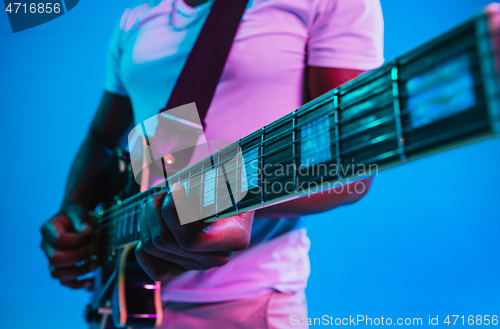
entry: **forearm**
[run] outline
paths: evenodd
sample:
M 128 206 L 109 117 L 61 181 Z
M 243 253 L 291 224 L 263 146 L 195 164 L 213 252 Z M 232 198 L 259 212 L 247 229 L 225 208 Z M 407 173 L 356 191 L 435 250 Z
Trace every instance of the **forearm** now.
M 80 149 L 73 163 L 67 182 L 64 198 L 61 206 L 61 210 L 66 209 L 69 204 L 77 204 L 81 205 L 83 209 L 88 210 L 93 209 L 102 198 L 106 183 L 106 173 L 110 170 L 113 158 L 105 152 L 104 147 L 96 139 L 92 134 L 89 134 Z
M 318 213 L 330 210 L 340 206 L 354 203 L 361 199 L 368 191 L 371 185 L 372 176 L 355 182 L 348 183 L 320 192 L 265 208 L 257 210 L 255 214 L 255 218 L 290 218 Z
M 257 210 L 255 214 L 255 218 L 287 218 L 318 213 L 330 210 L 343 205 L 354 203 L 367 193 L 371 184 L 372 178 L 367 178 L 356 182 L 347 183 L 340 186 L 304 197 L 286 202 L 273 206 Z M 309 97 L 306 101 L 313 99 L 359 76 L 365 72 L 357 70 L 355 70 L 315 67 L 307 67 L 307 86 Z
M 133 121 L 132 107 L 128 98 L 119 96 L 106 92 L 103 96 L 99 107 L 89 130 L 88 135 L 73 163 L 68 179 L 65 194 L 61 208 L 64 209 L 70 204 L 79 204 L 86 210 L 93 209 L 99 201 L 102 201 L 106 194 L 114 192 L 108 188 L 111 182 L 112 173 L 117 172 L 113 169 L 117 166 L 116 158 L 112 155 L 112 150 L 119 146 L 121 136 L 129 132 Z

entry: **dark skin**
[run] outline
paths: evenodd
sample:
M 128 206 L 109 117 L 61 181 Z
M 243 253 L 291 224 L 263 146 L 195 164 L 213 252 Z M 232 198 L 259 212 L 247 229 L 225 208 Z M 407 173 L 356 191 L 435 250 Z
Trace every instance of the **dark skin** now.
M 153 196 L 145 204 L 140 215 L 141 240 L 136 249 L 136 256 L 144 270 L 155 280 L 161 280 L 178 275 L 188 270 L 204 270 L 226 264 L 232 252 L 246 249 L 249 243 L 253 217 L 279 218 L 293 217 L 326 211 L 342 205 L 356 202 L 365 194 L 371 183 L 370 178 L 363 181 L 366 185 L 365 192 L 361 194 L 355 193 L 353 189 L 347 189 L 342 193 L 318 193 L 306 198 L 298 199 L 263 209 L 225 218 L 211 223 L 196 222 L 181 226 L 176 212 L 180 207 L 189 212 L 188 205 L 184 202 L 185 192 L 182 185 L 176 184 L 171 188 L 176 200 L 175 206 L 171 196 L 163 193 Z M 89 238 L 92 229 L 87 215 L 105 195 L 106 187 L 106 174 L 111 162 L 102 149 L 102 145 L 110 149 L 118 148 L 120 139 L 124 134 L 128 134 L 133 124 L 133 113 L 130 99 L 105 92 L 86 139 L 75 160 L 68 181 L 65 196 L 59 213 L 42 225 L 41 231 L 43 238 L 41 246 L 48 258 L 51 275 L 65 286 L 75 289 L 92 286 L 92 279 L 77 280 L 77 278 L 95 269 L 98 265 L 97 261 L 91 257 L 95 252 Z M 360 75 L 365 72 L 354 70 L 313 67 L 307 67 L 307 91 L 312 99 Z M 194 6 L 204 3 L 208 0 L 185 0 L 189 5 Z M 85 265 L 75 266 L 83 261 Z
M 198 222 L 183 226 L 179 225 L 176 210 L 171 198 L 162 194 L 152 197 L 141 212 L 141 242 L 136 249 L 136 253 L 143 267 L 152 278 L 161 279 L 174 276 L 190 269 L 202 270 L 222 265 L 228 261 L 230 252 L 244 249 L 248 245 L 253 217 L 291 217 L 316 213 L 329 210 L 342 205 L 356 202 L 365 194 L 349 193 L 340 194 L 323 192 L 313 195 L 309 198 L 298 199 L 260 210 L 226 218 L 210 224 Z M 43 237 L 42 246 L 49 260 L 51 275 L 65 285 L 72 288 L 91 287 L 92 279 L 79 281 L 75 279 L 97 267 L 97 263 L 89 258 L 95 253 L 88 241 L 91 228 L 85 215 L 89 209 L 92 209 L 102 196 L 99 191 L 104 190 L 102 175 L 110 164 L 99 145 L 105 145 L 111 149 L 119 145 L 120 136 L 129 132 L 133 121 L 132 107 L 128 98 L 105 93 L 88 135 L 73 165 L 67 186 L 66 193 L 60 212 L 46 222 L 41 229 Z M 331 68 L 307 67 L 307 88 L 311 99 L 316 97 L 360 75 L 361 71 Z M 500 4 L 492 4 L 483 11 L 489 16 L 489 26 L 495 46 L 500 44 Z M 175 206 L 184 208 L 182 185 L 174 191 L 180 199 Z M 185 0 L 192 6 L 201 4 L 207 0 Z M 495 56 L 497 71 L 500 66 L 500 53 L 497 49 Z M 371 185 L 371 179 L 365 179 L 366 189 Z M 82 261 L 86 261 L 85 265 L 78 267 L 74 265 Z
M 162 280 L 179 274 L 187 270 L 203 270 L 223 265 L 228 262 L 231 252 L 245 249 L 249 243 L 253 217 L 269 217 L 274 218 L 293 217 L 321 212 L 346 204 L 355 202 L 364 196 L 356 193 L 318 193 L 308 198 L 297 199 L 267 208 L 230 217 L 208 224 L 200 221 L 185 225 L 180 225 L 177 215 L 176 207 L 188 207 L 182 200 L 185 194 L 182 185 L 178 184 L 172 193 L 177 193 L 175 207 L 171 197 L 163 193 L 152 197 L 145 205 L 140 216 L 141 234 L 141 241 L 136 249 L 136 255 L 142 267 L 154 280 Z M 133 121 L 133 114 L 130 99 L 105 92 L 99 108 L 91 126 L 88 136 L 74 162 L 67 185 L 66 194 L 59 213 L 45 223 L 41 229 L 43 237 L 42 246 L 49 260 L 51 275 L 64 285 L 73 288 L 91 287 L 93 279 L 77 280 L 78 277 L 97 268 L 97 261 L 90 258 L 95 252 L 89 242 L 91 229 L 86 213 L 92 209 L 103 196 L 100 192 L 106 189 L 105 182 L 102 178 L 109 165 L 109 159 L 99 145 L 104 145 L 111 149 L 119 146 L 120 137 L 129 132 Z M 308 90 L 311 97 L 316 97 L 363 73 L 355 70 L 308 67 Z M 366 179 L 367 191 L 372 179 Z M 82 261 L 86 261 L 83 266 L 75 266 Z

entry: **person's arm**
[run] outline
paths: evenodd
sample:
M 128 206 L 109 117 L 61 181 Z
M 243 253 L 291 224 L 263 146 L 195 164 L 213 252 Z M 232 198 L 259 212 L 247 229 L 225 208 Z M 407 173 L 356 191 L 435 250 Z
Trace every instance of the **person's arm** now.
M 99 195 L 98 191 L 104 191 L 105 179 L 103 176 L 109 168 L 111 158 L 108 152 L 120 146 L 119 143 L 122 137 L 129 132 L 132 127 L 133 121 L 133 116 L 132 107 L 129 98 L 112 94 L 108 92 L 104 92 L 100 105 L 91 125 L 87 136 L 74 162 L 69 175 L 64 199 L 60 210 L 64 210 L 71 204 L 76 204 L 80 205 L 87 210 L 91 210 L 96 206 L 97 202 L 102 201 L 102 195 Z
M 92 279 L 77 280 L 79 277 L 90 272 L 98 266 L 98 262 L 91 257 L 96 251 L 88 239 L 92 229 L 86 220 L 88 210 L 92 210 L 102 197 L 101 192 L 108 189 L 106 177 L 112 161 L 105 150 L 117 147 L 122 136 L 132 128 L 133 114 L 129 98 L 105 93 L 88 135 L 75 160 L 69 176 L 65 195 L 60 212 L 46 222 L 41 229 L 43 240 L 41 246 L 49 261 L 51 275 L 64 285 L 74 289 L 88 287 L 94 283 Z M 208 224 L 199 221 L 181 226 L 176 209 L 189 206 L 183 202 L 184 188 L 178 183 L 177 192 L 174 187 L 172 193 L 177 194 L 175 206 L 170 194 L 167 198 L 165 192 L 150 197 L 142 209 L 140 217 L 141 233 L 140 242 L 136 249 L 137 259 L 145 271 L 155 280 L 160 280 L 177 275 L 187 270 L 204 270 L 225 264 L 229 259 L 231 252 L 244 249 L 249 245 L 253 216 L 253 211 L 230 217 Z
M 105 92 L 102 98 L 101 103 L 89 130 L 88 135 L 75 159 L 69 175 L 64 198 L 59 213 L 43 224 L 41 231 L 43 238 L 41 246 L 49 260 L 51 275 L 64 285 L 74 288 L 89 287 L 92 283 L 91 279 L 77 281 L 76 278 L 89 272 L 97 266 L 96 261 L 89 258 L 95 252 L 89 242 L 89 235 L 91 228 L 86 219 L 88 211 L 93 209 L 103 196 L 102 192 L 107 189 L 105 175 L 110 168 L 112 161 L 105 149 L 113 149 L 118 146 L 120 138 L 127 133 L 133 122 L 132 106 L 128 98 Z M 82 261 L 86 261 L 83 266 L 75 266 Z
M 330 210 L 343 205 L 354 203 L 363 197 L 368 191 L 372 181 L 371 177 L 356 182 L 346 183 L 346 185 L 321 192 L 313 194 L 309 196 L 293 200 L 262 209 L 257 210 L 255 214 L 255 218 L 281 218 L 294 217 L 318 213 Z M 364 71 L 356 70 L 329 68 L 325 68 L 311 66 L 307 68 L 308 93 L 311 100 L 365 73 Z M 354 184 L 358 184 L 355 189 Z

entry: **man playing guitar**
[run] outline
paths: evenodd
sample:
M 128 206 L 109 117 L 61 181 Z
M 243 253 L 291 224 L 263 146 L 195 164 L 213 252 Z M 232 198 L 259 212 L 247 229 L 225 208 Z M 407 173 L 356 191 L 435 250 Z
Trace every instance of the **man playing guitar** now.
M 176 208 L 188 206 L 181 201 L 186 192 L 181 184 L 172 185 L 172 193 L 177 197 L 175 207 L 169 194 L 163 193 L 152 196 L 142 209 L 140 217 L 141 235 L 135 253 L 142 268 L 156 281 L 162 281 L 165 320 L 161 328 L 201 328 L 210 327 L 233 328 L 288 328 L 290 313 L 305 318 L 307 313 L 304 291 L 309 273 L 309 242 L 300 216 L 322 212 L 358 201 L 369 189 L 372 179 L 367 177 L 360 182 L 365 185 L 361 193 L 347 184 L 342 187 L 208 223 L 200 221 L 180 226 Z M 249 0 L 216 92 L 205 120 L 207 138 L 235 141 L 299 107 L 306 101 L 313 99 L 383 64 L 383 20 L 379 1 L 369 0 Z M 127 8 L 115 30 L 110 44 L 104 94 L 86 139 L 72 167 L 60 212 L 44 224 L 42 248 L 48 257 L 52 276 L 66 286 L 76 289 L 93 286 L 93 279 L 80 277 L 96 269 L 98 265 L 90 238 L 92 228 L 87 214 L 106 196 L 107 172 L 112 164 L 106 151 L 122 146 L 121 139 L 136 125 L 155 114 L 165 104 L 213 1 L 207 0 L 143 0 L 139 5 Z M 489 12 L 498 14 L 498 8 L 492 5 Z

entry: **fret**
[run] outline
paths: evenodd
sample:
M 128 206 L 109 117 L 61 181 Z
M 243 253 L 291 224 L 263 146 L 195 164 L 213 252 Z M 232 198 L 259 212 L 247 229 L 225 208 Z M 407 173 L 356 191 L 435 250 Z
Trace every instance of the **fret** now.
M 137 232 L 138 213 L 138 204 L 134 204 L 132 208 L 133 210 L 132 230 L 132 240 L 136 241 L 137 239 L 138 241 Z
M 488 118 L 488 111 L 484 102 L 483 85 L 481 79 L 481 73 L 478 65 L 479 57 L 476 47 L 470 47 L 471 40 L 475 39 L 475 28 L 471 25 L 468 30 L 464 30 L 460 39 L 453 40 L 454 44 L 450 45 L 440 45 L 446 50 L 438 51 L 440 61 L 431 66 L 429 62 L 436 59 L 435 52 L 421 54 L 420 58 L 408 61 L 404 55 L 400 61 L 400 89 L 403 93 L 401 98 L 403 102 L 402 111 L 406 153 L 409 158 L 418 156 L 429 152 L 452 142 L 467 139 L 474 135 L 483 134 L 485 122 Z M 463 46 L 461 40 L 466 42 L 467 47 Z M 443 58 L 443 51 L 449 57 Z M 467 127 L 476 127 L 472 131 Z M 405 72 L 411 70 L 411 75 Z M 421 69 L 416 71 L 418 65 Z
M 299 151 L 298 154 L 299 182 L 304 179 L 299 176 L 303 176 L 302 169 L 306 169 L 315 164 L 331 160 L 333 156 L 332 151 L 330 147 L 332 139 L 330 133 L 330 129 L 332 125 L 329 118 L 334 111 L 333 96 L 331 92 L 318 98 L 313 105 L 297 111 L 296 124 L 296 129 L 299 135 L 299 142 L 297 146 Z
M 239 203 L 246 194 L 247 190 L 243 191 L 241 182 L 243 174 L 246 176 L 246 173 L 243 160 L 243 152 L 241 146 L 241 139 L 237 141 L 237 154 L 236 158 L 235 179 L 235 184 L 236 188 L 235 190 L 236 198 L 234 201 L 235 211 L 239 211 Z
M 404 143 L 403 128 L 401 118 L 399 95 L 398 69 L 397 63 L 392 68 L 391 72 L 391 76 L 393 81 L 393 98 L 394 110 L 396 129 L 396 133 L 398 144 L 398 148 L 402 162 L 406 160 L 406 156 L 404 148 Z
M 212 216 L 216 214 L 216 168 L 214 165 L 212 155 L 204 160 L 204 164 L 203 177 L 202 181 L 203 183 L 203 193 L 201 217 L 206 218 Z
M 314 182 L 319 189 L 327 188 L 325 182 L 334 183 L 341 179 L 357 177 L 358 173 L 346 169 L 361 165 L 373 165 L 379 170 L 458 143 L 466 142 L 500 133 L 500 94 L 497 75 L 494 71 L 491 46 L 485 18 L 481 16 L 395 60 L 311 101 L 300 108 L 170 177 L 169 186 L 176 182 L 182 183 L 187 192 L 189 204 L 199 211 L 200 218 L 213 219 L 221 215 L 238 213 L 314 191 Z M 112 248 L 140 238 L 139 217 L 142 203 L 150 196 L 162 191 L 161 187 L 155 186 L 104 211 L 97 211 L 97 221 Z M 276 183 L 294 186 L 288 191 L 265 190 Z M 279 173 L 279 168 L 287 168 L 288 164 L 293 170 Z M 336 172 L 321 169 L 336 167 Z
M 301 165 L 305 165 L 307 167 L 326 162 L 332 159 L 332 154 L 330 144 L 331 139 L 330 136 L 331 125 L 329 116 L 326 115 L 302 127 L 300 131 L 301 140 L 300 145 L 300 161 Z
M 266 126 L 264 140 L 262 146 L 264 151 L 261 158 L 263 165 L 263 181 L 261 185 L 264 197 L 264 201 L 268 201 L 284 195 L 294 193 L 294 165 L 293 122 L 293 115 L 290 114 L 271 124 Z
M 254 188 L 260 186 L 259 177 L 259 172 L 260 168 L 259 161 L 260 150 L 258 146 L 255 147 L 245 153 L 244 158 L 246 167 L 246 171 L 247 177 L 242 179 L 243 189 L 249 190 Z
M 210 205 L 215 204 L 215 174 L 216 170 L 214 169 L 210 169 L 206 171 L 205 170 L 203 182 L 204 185 L 203 206 L 206 207 Z
M 393 96 L 393 82 L 391 72 L 392 67 L 390 64 L 382 67 L 372 74 L 360 80 L 361 86 L 353 81 L 339 88 L 338 99 L 338 120 L 341 157 L 340 168 L 344 176 L 353 176 L 357 169 L 362 169 L 364 164 L 367 160 L 398 149 L 398 144 L 396 132 Z M 382 165 L 399 160 L 391 157 L 378 158 L 377 165 Z M 359 90 L 373 90 L 373 92 L 359 93 Z
M 244 166 L 245 174 L 241 176 L 241 191 L 246 191 L 245 195 L 238 198 L 238 208 L 245 208 L 257 204 L 261 204 L 260 191 L 261 187 L 260 174 L 260 166 L 261 156 L 260 152 L 261 134 L 261 130 L 259 130 L 248 136 L 247 136 L 240 141 L 242 155 L 243 157 L 242 162 L 242 166 Z
M 122 215 L 122 244 L 125 244 L 127 241 L 127 215 L 125 210 Z
M 121 231 L 122 220 L 121 222 L 120 217 L 119 214 L 116 218 L 117 221 L 116 226 L 116 245 L 120 245 L 121 243 L 121 235 L 122 229 Z
M 205 162 L 207 161 L 202 161 L 201 167 L 200 180 L 200 194 L 199 192 L 200 198 L 200 205 L 199 209 L 200 217 L 204 217 L 201 214 L 203 213 L 204 203 L 204 187 L 205 179 L 204 181 L 205 166 Z
M 218 215 L 233 211 L 236 211 L 236 205 L 239 201 L 238 196 L 239 196 L 238 189 L 238 167 L 239 159 L 241 156 L 241 148 L 236 142 L 221 151 L 219 157 L 219 167 L 220 171 L 217 178 L 222 182 L 219 186 L 219 193 L 217 197 L 218 206 Z
M 199 163 L 192 166 L 189 171 L 189 192 L 187 196 L 188 200 L 188 203 L 200 218 L 203 204 L 202 205 L 203 187 L 203 182 L 202 178 L 204 177 L 203 168 L 204 160 L 201 164 Z
M 336 161 L 336 150 L 333 141 L 335 138 L 335 124 L 334 119 L 335 105 L 333 93 L 331 91 L 328 96 L 311 108 L 304 112 L 299 112 L 297 119 L 299 127 L 298 160 L 298 185 L 297 189 L 302 193 L 312 188 L 317 188 L 325 182 L 325 176 L 327 180 L 335 178 L 329 174 Z
M 142 206 L 143 202 L 139 202 L 137 206 L 137 213 L 136 230 L 136 239 L 139 240 L 140 238 L 140 215 L 142 208 Z
M 130 210 L 129 217 L 128 222 L 129 220 L 128 227 L 129 231 L 128 232 L 128 242 L 130 242 L 134 240 L 133 236 L 134 224 L 134 211 L 133 206 Z
M 293 163 L 293 189 L 294 193 L 297 193 L 298 178 L 297 177 L 298 166 L 297 155 L 298 151 L 297 146 L 297 111 L 294 111 L 292 115 L 293 115 L 292 120 L 292 141 Z
M 264 204 L 264 190 L 263 186 L 264 178 L 264 163 L 263 158 L 260 158 L 259 165 L 260 163 L 259 171 L 260 169 L 260 202 Z M 261 155 L 265 153 L 264 145 L 265 135 L 265 127 L 266 129 L 265 125 L 261 130 L 260 155 L 261 153 Z
M 192 181 L 191 170 L 192 170 L 190 166 L 187 171 L 187 188 L 185 185 L 186 191 L 186 195 L 188 196 L 191 192 L 191 187 Z M 188 205 L 189 203 L 189 198 L 187 197 Z
M 179 183 L 182 184 L 186 192 L 189 190 L 190 186 L 190 182 L 189 177 L 190 179 L 189 173 L 190 175 L 190 170 L 183 170 L 183 171 L 179 173 Z
M 213 181 L 214 179 L 214 204 L 215 208 L 214 212 L 217 217 L 218 215 L 218 203 L 217 201 L 219 193 L 219 176 L 220 172 L 219 163 L 219 153 L 215 153 L 211 158 L 213 162 L 213 168 L 214 176 Z M 214 161 L 214 157 L 216 160 L 218 161 Z
M 343 177 L 341 167 L 340 143 L 340 138 L 339 115 L 338 106 L 339 102 L 338 89 L 335 89 L 334 92 L 334 101 L 333 99 L 334 105 L 334 123 L 335 131 L 334 135 L 335 141 L 335 155 L 336 153 L 335 162 L 337 173 L 338 179 L 343 179 Z

